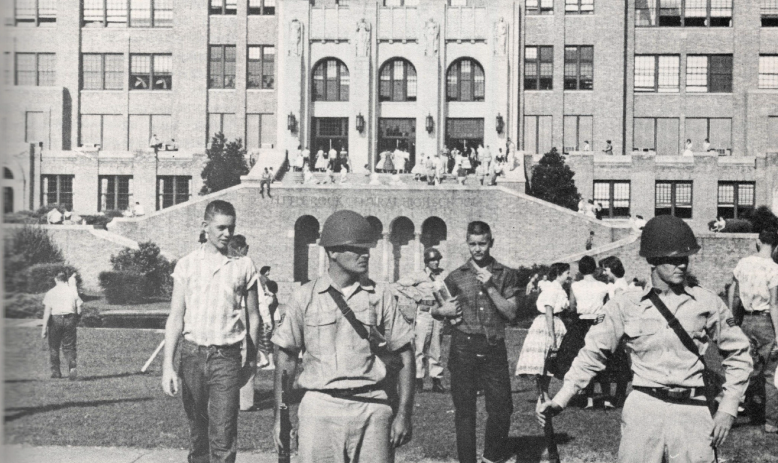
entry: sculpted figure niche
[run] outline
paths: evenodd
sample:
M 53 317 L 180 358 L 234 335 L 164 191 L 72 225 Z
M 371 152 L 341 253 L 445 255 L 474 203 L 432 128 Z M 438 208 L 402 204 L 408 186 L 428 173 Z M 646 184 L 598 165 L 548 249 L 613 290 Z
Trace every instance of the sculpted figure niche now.
M 361 57 L 365 57 L 369 56 L 370 48 L 370 37 L 371 25 L 363 18 L 356 24 L 356 35 L 355 46 L 356 56 Z
M 507 53 L 507 47 L 508 25 L 502 17 L 494 24 L 494 53 L 498 55 L 503 56 Z
M 290 22 L 289 37 L 289 47 L 288 54 L 291 55 L 300 56 L 302 53 L 302 24 L 299 20 L 295 19 Z
M 424 54 L 427 56 L 435 56 L 438 52 L 439 26 L 431 17 L 424 25 L 423 35 L 424 41 Z

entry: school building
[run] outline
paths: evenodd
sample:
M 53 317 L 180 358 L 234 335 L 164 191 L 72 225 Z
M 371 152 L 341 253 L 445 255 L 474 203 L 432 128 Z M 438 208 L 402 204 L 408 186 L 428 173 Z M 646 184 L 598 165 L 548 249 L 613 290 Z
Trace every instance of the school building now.
M 184 0 L 11 0 L 5 13 L 3 142 L 5 210 L 30 209 L 49 202 L 69 204 L 81 214 L 122 207 L 139 200 L 149 212 L 185 201 L 199 191 L 204 153 L 212 134 L 222 131 L 230 140 L 239 137 L 257 160 L 298 149 L 347 149 L 354 166 L 374 165 L 381 151 L 402 147 L 411 152 L 411 161 L 447 147 L 490 146 L 493 155 L 513 143 L 518 154 L 544 153 L 553 147 L 568 153 L 580 180 L 579 190 L 614 210 L 640 177 L 639 211 L 685 214 L 686 203 L 705 202 L 692 212 L 692 220 L 707 220 L 727 202 L 778 205 L 773 151 L 778 151 L 778 0 L 733 1 L 729 0 L 212 0 L 196 5 Z M 609 139 L 612 143 L 612 162 L 599 159 Z M 695 155 L 679 161 L 688 138 Z M 703 175 L 712 187 L 695 186 Z

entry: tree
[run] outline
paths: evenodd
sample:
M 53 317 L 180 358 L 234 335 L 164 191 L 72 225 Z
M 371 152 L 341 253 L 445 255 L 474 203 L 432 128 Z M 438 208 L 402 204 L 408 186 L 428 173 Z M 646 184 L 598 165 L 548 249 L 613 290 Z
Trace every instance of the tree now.
M 239 184 L 241 176 L 248 174 L 249 168 L 245 158 L 246 152 L 242 145 L 242 140 L 239 138 L 228 143 L 223 133 L 219 132 L 212 137 L 211 146 L 206 152 L 208 159 L 201 175 L 205 183 L 200 191 L 201 195 L 209 194 Z
M 572 210 L 577 210 L 577 206 L 580 196 L 573 180 L 575 174 L 565 162 L 563 158 L 558 152 L 556 148 L 552 148 L 549 152 L 544 155 L 536 166 L 532 167 L 532 178 L 529 191 L 530 195 Z

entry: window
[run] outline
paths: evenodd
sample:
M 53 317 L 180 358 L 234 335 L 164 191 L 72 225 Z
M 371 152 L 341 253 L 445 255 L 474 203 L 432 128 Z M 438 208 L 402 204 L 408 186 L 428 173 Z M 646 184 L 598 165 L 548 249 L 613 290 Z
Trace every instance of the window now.
M 17 86 L 54 86 L 56 82 L 56 55 L 53 53 L 16 53 L 16 61 L 15 66 L 16 74 L 15 81 Z
M 718 182 L 718 208 L 717 217 L 721 217 L 727 219 L 731 219 L 748 217 L 755 207 L 755 182 Z
M 553 133 L 552 116 L 544 116 L 528 115 L 524 117 L 524 150 L 531 153 L 538 154 L 543 154 L 549 152 L 552 146 L 552 137 Z
M 732 55 L 687 55 L 686 92 L 703 93 L 732 93 L 732 68 L 733 60 Z
M 157 200 L 156 209 L 158 210 L 179 204 L 188 201 L 191 196 L 191 189 L 192 176 L 157 176 Z
M 655 151 L 657 155 L 662 155 L 677 156 L 679 152 L 680 135 L 679 130 L 680 120 L 677 118 L 634 118 L 633 145 L 633 151 Z
M 129 0 L 130 6 L 130 27 L 172 27 L 172 0 Z
M 25 113 L 25 143 L 35 143 L 47 141 L 48 137 L 46 127 L 46 121 L 44 112 L 40 111 L 29 111 Z
M 20 25 L 41 26 L 52 25 L 56 23 L 57 9 L 57 0 L 9 0 L 14 2 L 14 10 L 15 24 Z
M 131 203 L 133 177 L 128 175 L 117 175 L 115 176 L 99 176 L 98 211 L 116 210 L 123 211 L 128 209 Z
M 172 55 L 168 54 L 130 54 L 130 90 L 172 90 Z
M 484 101 L 485 95 L 485 76 L 482 66 L 475 60 L 468 58 L 463 58 L 452 63 L 447 72 L 447 101 Z
M 237 0 L 210 0 L 210 6 L 209 13 L 212 15 L 237 15 Z
M 565 14 L 594 14 L 594 0 L 565 0 Z
M 247 88 L 262 89 L 274 89 L 274 74 L 275 46 L 248 46 L 248 69 Z
M 131 114 L 129 117 L 129 151 L 145 151 L 150 149 L 150 141 L 152 136 L 156 136 L 160 141 L 164 143 L 172 139 L 172 119 L 171 115 L 159 114 L 149 115 L 147 114 L 143 115 Z
M 526 0 L 526 14 L 530 15 L 547 14 L 553 14 L 553 0 Z
M 223 133 L 227 141 L 233 140 L 241 136 L 237 130 L 237 124 L 235 114 L 229 113 L 208 113 L 208 138 L 207 143 L 210 144 L 214 136 L 218 133 Z
M 732 23 L 733 0 L 636 0 L 636 26 L 685 27 L 731 27 Z
M 563 152 L 566 153 L 583 150 L 585 142 L 588 142 L 591 148 L 592 141 L 593 123 L 593 116 L 566 115 L 563 120 L 564 130 L 563 136 L 564 140 Z
M 122 54 L 82 54 L 82 88 L 86 90 L 119 90 L 123 89 L 124 77 L 124 60 Z
M 276 0 L 248 0 L 248 15 L 275 15 L 276 5 Z
M 408 60 L 397 58 L 389 61 L 382 66 L 380 72 L 379 101 L 416 101 L 417 97 L 417 76 L 415 68 Z
M 467 0 L 449 0 L 449 6 L 456 7 L 464 7 L 468 6 L 468 4 Z
M 679 92 L 679 84 L 680 56 L 676 55 L 635 55 L 634 88 L 634 92 Z
M 312 101 L 349 101 L 349 72 L 346 66 L 342 61 L 332 58 L 328 58 L 318 62 L 315 66 L 313 72 L 313 82 Z
M 246 149 L 257 149 L 269 145 L 275 144 L 276 114 L 246 114 Z
M 759 83 L 758 87 L 761 89 L 778 89 L 778 55 L 760 55 L 759 62 Z
M 692 219 L 692 181 L 657 181 L 655 188 L 655 216 L 662 215 L 671 215 L 685 219 Z
M 108 27 L 125 26 L 129 23 L 129 27 L 156 27 L 167 28 L 172 27 L 173 13 L 172 0 L 83 0 L 82 24 L 86 27 Z
M 564 90 L 593 90 L 593 46 L 565 46 L 565 67 Z
M 603 207 L 603 216 L 609 218 L 628 218 L 630 215 L 630 189 L 631 185 L 629 181 L 618 181 L 610 180 L 602 181 L 594 180 L 594 192 L 593 199 L 594 203 L 600 203 Z
M 414 7 L 418 6 L 419 0 L 384 0 L 383 4 L 386 7 L 396 7 L 409 6 Z M 462 0 L 458 1 L 455 0 L 450 6 L 466 6 L 466 0 Z M 343 6 L 340 0 L 339 5 Z
M 760 10 L 761 14 L 761 27 L 778 27 L 778 0 L 761 0 L 761 6 Z
M 102 150 L 113 151 L 120 151 L 126 149 L 125 120 L 123 116 L 117 115 L 84 114 L 80 116 L 81 121 L 80 126 L 80 146 L 95 145 L 99 145 Z
M 42 191 L 41 198 L 41 205 L 58 204 L 72 209 L 73 203 L 73 189 L 74 175 L 41 175 L 41 187 Z
M 704 151 L 705 141 L 707 139 L 710 145 L 709 149 L 716 152 L 721 155 L 731 155 L 731 148 L 732 118 L 689 118 L 688 116 L 685 120 L 686 128 L 684 139 L 688 139 L 692 140 L 693 146 L 693 151 L 698 152 Z
M 209 49 L 209 88 L 216 89 L 235 89 L 236 62 L 236 45 L 211 45 Z
M 525 90 L 553 90 L 553 46 L 527 46 L 525 49 L 525 73 L 524 86 Z

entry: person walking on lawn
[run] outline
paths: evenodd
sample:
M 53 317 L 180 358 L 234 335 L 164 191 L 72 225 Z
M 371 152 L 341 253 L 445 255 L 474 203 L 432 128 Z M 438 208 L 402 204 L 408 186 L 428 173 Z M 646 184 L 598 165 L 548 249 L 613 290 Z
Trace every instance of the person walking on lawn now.
M 296 382 L 305 392 L 298 410 L 299 461 L 303 463 L 330 462 L 339 463 L 363 461 L 386 463 L 394 461 L 394 449 L 410 441 L 414 390 L 413 326 L 398 308 L 396 300 L 388 285 L 376 284 L 367 278 L 370 248 L 376 244 L 373 228 L 365 218 L 353 211 L 340 210 L 328 217 L 322 228 L 320 243 L 329 258 L 329 269 L 324 275 L 300 287 L 293 293 L 282 322 L 273 335 L 272 341 L 276 346 L 275 394 L 276 410 L 273 436 L 277 451 L 283 449 L 279 406 L 282 395 L 284 373 L 288 374 L 288 391 L 295 379 L 298 356 L 302 351 L 302 372 Z M 390 401 L 398 395 L 399 402 Z
M 60 361 L 60 347 L 63 351 L 67 364 L 70 381 L 77 380 L 77 328 L 80 318 L 82 303 L 76 291 L 70 287 L 65 272 L 60 272 L 54 278 L 55 286 L 45 294 L 43 301 L 44 308 L 42 334 L 42 338 L 48 338 L 51 378 L 61 378 Z
M 256 343 L 259 334 L 258 279 L 256 268 L 249 257 L 232 257 L 228 251 L 228 244 L 233 235 L 236 222 L 236 213 L 232 204 L 217 199 L 206 206 L 202 227 L 206 234 L 207 242 L 178 261 L 173 273 L 174 285 L 171 304 L 171 312 L 166 323 L 162 381 L 162 388 L 167 395 L 175 396 L 180 388 L 189 428 L 189 463 L 234 463 L 237 455 L 237 432 L 240 389 L 256 369 Z M 179 369 L 174 366 L 175 351 L 182 337 Z M 242 308 L 241 301 L 246 298 L 246 310 Z
M 519 291 L 517 271 L 502 265 L 489 254 L 494 242 L 489 224 L 475 220 L 467 225 L 466 238 L 471 258 L 464 264 L 450 273 L 444 281 L 453 297 L 440 308 L 439 315 L 453 318 L 462 317 L 462 321 L 453 327 L 448 365 L 451 373 L 451 390 L 455 411 L 455 422 L 458 458 L 461 463 L 473 463 L 477 462 L 476 445 L 477 392 L 480 387 L 484 388 L 487 416 L 482 461 L 487 463 L 500 461 L 509 456 L 508 433 L 513 409 L 510 378 L 505 338 L 505 326 L 516 318 L 517 310 L 516 296 Z
M 740 398 L 744 394 L 752 367 L 748 339 L 736 325 L 731 312 L 715 292 L 688 284 L 688 258 L 701 249 L 691 229 L 681 218 L 662 214 L 648 221 L 642 234 L 639 254 L 646 259 L 651 268 L 651 284 L 644 290 L 628 291 L 610 300 L 604 307 L 604 321 L 591 327 L 586 336 L 585 343 L 565 377 L 561 390 L 549 401 L 537 400 L 536 415 L 539 423 L 544 426 L 547 416 L 557 415 L 605 367 L 606 361 L 624 337 L 631 358 L 634 375 L 633 390 L 625 402 L 622 415 L 621 440 L 618 456 L 619 463 L 716 462 L 716 449 L 724 443 L 735 419 Z M 706 395 L 704 373 L 706 366 L 702 356 L 712 340 L 721 352 L 724 375 L 723 395 L 714 414 L 711 394 Z
M 778 433 L 778 390 L 774 384 L 774 376 L 778 363 L 778 348 L 776 338 L 778 323 L 778 264 L 773 261 L 772 255 L 778 244 L 778 232 L 774 229 L 766 229 L 760 233 L 756 243 L 757 253 L 740 260 L 734 270 L 728 296 L 729 307 L 734 313 L 735 305 L 735 295 L 739 294 L 745 310 L 741 327 L 744 333 L 755 343 L 758 353 L 764 360 L 751 378 L 756 390 L 750 400 L 749 408 L 751 412 L 752 421 L 760 422 L 764 421 L 764 432 L 773 434 Z

